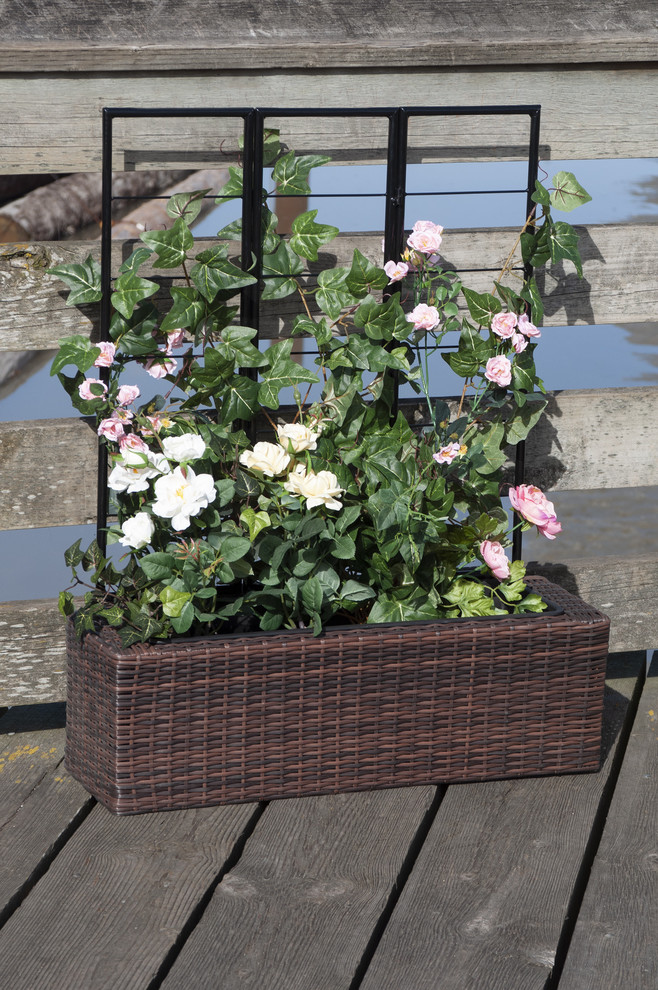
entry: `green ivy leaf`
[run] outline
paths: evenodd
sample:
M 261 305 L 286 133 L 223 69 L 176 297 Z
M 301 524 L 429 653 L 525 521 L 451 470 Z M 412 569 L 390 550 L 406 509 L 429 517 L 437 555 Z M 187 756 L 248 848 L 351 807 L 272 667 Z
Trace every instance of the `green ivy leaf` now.
M 55 375 L 68 365 L 74 365 L 83 373 L 93 366 L 95 361 L 100 356 L 100 348 L 91 342 L 88 338 L 81 335 L 75 335 L 68 338 L 64 338 L 59 341 L 59 350 L 52 363 L 50 371 L 51 376 Z
M 245 376 L 235 375 L 227 381 L 223 389 L 223 400 L 220 412 L 221 422 L 225 425 L 240 419 L 249 421 L 258 409 L 259 401 L 259 383 Z
M 111 296 L 111 302 L 114 308 L 126 319 L 130 319 L 137 304 L 155 294 L 158 290 L 158 285 L 151 281 L 140 277 L 131 270 L 119 276 L 115 283 L 115 290 Z
M 589 202 L 592 198 L 580 184 L 571 172 L 559 171 L 552 179 L 554 188 L 550 194 L 550 201 L 554 208 L 564 212 L 569 212 L 578 206 Z
M 548 243 L 553 263 L 563 259 L 570 260 L 575 266 L 578 276 L 582 278 L 582 266 L 578 246 L 578 235 L 568 222 L 558 221 L 551 226 Z
M 534 321 L 536 325 L 540 325 L 543 319 L 544 313 L 543 302 L 533 275 L 524 286 L 520 294 L 521 298 L 530 304 L 533 323 Z
M 210 252 L 204 252 L 196 257 L 197 262 L 190 271 L 190 277 L 204 298 L 210 301 L 214 299 L 218 292 L 223 291 L 233 292 L 238 289 L 256 282 L 255 277 L 244 272 L 218 253 L 209 258 Z
M 301 257 L 314 261 L 318 261 L 318 250 L 320 246 L 333 240 L 339 233 L 338 228 L 328 225 L 315 223 L 318 209 L 299 214 L 293 221 L 291 229 L 290 246 L 294 252 Z
M 277 190 L 279 194 L 305 196 L 310 194 L 311 190 L 308 179 L 311 170 L 316 167 L 327 163 L 331 160 L 328 156 L 314 155 L 295 156 L 295 151 L 290 151 L 279 158 L 273 169 L 273 178 L 277 184 Z
M 198 216 L 202 207 L 204 198 L 210 191 L 210 189 L 202 189 L 189 192 L 178 193 L 172 196 L 169 200 L 166 207 L 166 212 L 170 217 L 183 220 L 186 225 L 191 225 Z
M 535 187 L 535 191 L 531 197 L 532 201 L 543 206 L 550 206 L 550 196 L 549 192 L 539 180 L 536 180 Z
M 355 303 L 355 298 L 346 285 L 348 273 L 346 268 L 335 268 L 322 271 L 318 277 L 318 288 L 316 294 L 316 300 L 321 309 L 332 320 L 337 320 L 344 308 Z
M 382 289 L 388 284 L 388 277 L 384 270 L 371 263 L 359 250 L 355 248 L 351 268 L 346 279 L 346 285 L 355 297 L 360 298 L 373 290 Z
M 294 276 L 302 274 L 304 267 L 302 261 L 291 248 L 287 242 L 282 240 L 274 253 L 263 256 L 262 272 L 265 282 L 265 288 L 262 294 L 263 300 L 284 298 L 297 290 L 298 284 Z
M 154 263 L 153 268 L 177 268 L 187 259 L 187 252 L 194 247 L 194 238 L 186 223 L 180 217 L 169 229 L 158 231 L 145 231 L 140 234 L 140 238 L 150 249 L 156 253 L 158 260 Z
M 119 273 L 136 273 L 139 267 L 150 257 L 152 252 L 147 247 L 140 247 L 133 250 L 130 256 L 123 263 L 119 268 Z
M 234 166 L 228 166 L 229 175 L 229 179 L 219 191 L 216 198 L 215 203 L 220 205 L 231 199 L 241 197 L 243 192 L 243 170 Z
M 248 528 L 250 540 L 253 542 L 262 530 L 271 526 L 271 519 L 269 515 L 266 511 L 260 511 L 256 512 L 253 508 L 249 507 L 240 512 L 240 522 Z
M 199 294 L 195 288 L 187 286 L 171 286 L 170 291 L 173 301 L 172 306 L 162 321 L 160 329 L 164 332 L 181 328 L 189 328 L 194 329 L 206 312 L 206 307 L 203 299 L 199 298 Z
M 67 306 L 79 305 L 97 302 L 102 298 L 101 279 L 101 269 L 97 261 L 89 254 L 84 263 L 73 263 L 57 266 L 47 269 L 46 273 L 58 277 L 68 285 L 70 291 L 66 301 Z
M 319 382 L 319 377 L 290 358 L 292 347 L 294 342 L 291 337 L 269 347 L 266 352 L 267 368 L 262 370 L 262 382 L 258 391 L 258 399 L 261 404 L 273 409 L 279 409 L 279 394 L 282 389 L 304 382 L 310 384 Z
M 466 300 L 469 311 L 472 317 L 478 325 L 485 327 L 490 327 L 493 317 L 502 310 L 501 302 L 494 296 L 489 293 L 480 294 L 463 286 L 462 292 Z

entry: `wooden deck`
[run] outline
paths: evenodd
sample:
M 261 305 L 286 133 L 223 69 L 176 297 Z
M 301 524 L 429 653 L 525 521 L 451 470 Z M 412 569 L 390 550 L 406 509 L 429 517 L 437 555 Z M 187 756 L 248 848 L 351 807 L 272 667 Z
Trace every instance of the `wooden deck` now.
M 63 768 L 64 704 L 10 708 L 0 719 L 0 920 L 0 986 L 13 990 L 76 990 L 136 988 L 330 990 L 654 990 L 658 984 L 658 745 L 658 662 L 645 679 L 646 654 L 638 652 L 610 656 L 606 696 L 603 768 L 600 773 L 444 787 L 422 787 L 117 818 L 95 803 Z

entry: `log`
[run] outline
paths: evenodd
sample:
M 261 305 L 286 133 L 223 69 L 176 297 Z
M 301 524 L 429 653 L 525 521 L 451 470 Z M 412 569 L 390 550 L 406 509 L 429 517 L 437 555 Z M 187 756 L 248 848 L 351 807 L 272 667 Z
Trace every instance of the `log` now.
M 230 179 L 227 169 L 206 169 L 196 171 L 179 182 L 162 190 L 160 198 L 147 200 L 112 224 L 112 239 L 117 240 L 138 238 L 141 230 L 167 229 L 173 225 L 174 219 L 166 213 L 167 200 L 173 195 L 198 191 L 207 188 L 212 190 L 201 203 L 198 219 L 202 218 L 214 209 L 216 193 Z
M 71 236 L 75 231 L 93 224 L 100 225 L 102 180 L 100 173 L 76 173 L 62 178 L 36 189 L 0 208 L 0 242 L 5 243 L 24 239 L 53 240 Z M 165 170 L 144 172 L 129 172 L 113 175 L 113 193 L 115 197 L 150 196 L 188 175 L 187 171 L 170 172 Z M 117 208 L 121 205 L 121 199 L 114 203 Z

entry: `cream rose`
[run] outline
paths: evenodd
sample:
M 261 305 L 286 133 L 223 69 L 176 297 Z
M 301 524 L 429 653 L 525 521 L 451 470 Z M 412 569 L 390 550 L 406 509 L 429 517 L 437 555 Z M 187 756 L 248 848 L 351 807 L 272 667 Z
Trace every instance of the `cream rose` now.
M 301 464 L 295 471 L 290 474 L 288 481 L 284 484 L 284 488 L 292 494 L 304 496 L 308 509 L 323 505 L 327 508 L 338 510 L 342 508 L 342 504 L 337 498 L 345 491 L 339 486 L 336 475 L 328 471 L 321 471 L 316 474 L 312 472 L 307 473 Z
M 145 512 L 139 512 L 136 515 L 125 520 L 122 526 L 123 536 L 119 539 L 119 543 L 123 545 L 138 550 L 151 543 L 155 528 L 151 516 Z
M 302 424 L 294 423 L 292 424 L 284 424 L 277 427 L 277 431 L 279 443 L 287 452 L 299 453 L 306 450 L 313 451 L 317 450 L 317 441 L 319 433 L 313 431 Z
M 164 453 L 169 459 L 181 462 L 188 462 L 202 457 L 206 449 L 205 441 L 197 434 L 190 433 L 182 435 L 163 438 L 162 445 Z
M 278 476 L 285 473 L 291 461 L 290 455 L 279 445 L 266 442 L 257 442 L 253 449 L 244 451 L 239 458 L 240 464 L 250 469 L 272 477 Z

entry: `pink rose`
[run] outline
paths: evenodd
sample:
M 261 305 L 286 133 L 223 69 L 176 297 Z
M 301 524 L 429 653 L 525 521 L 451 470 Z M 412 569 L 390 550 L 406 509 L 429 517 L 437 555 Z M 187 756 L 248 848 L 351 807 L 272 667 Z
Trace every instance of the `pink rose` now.
M 119 445 L 121 454 L 124 464 L 133 467 L 142 467 L 146 466 L 146 459 L 150 451 L 149 446 L 137 435 L 132 433 L 119 439 Z
M 511 381 L 511 363 L 507 357 L 501 355 L 490 358 L 487 362 L 485 368 L 485 377 L 493 383 L 502 387 L 508 386 Z
M 500 580 L 506 580 L 510 575 L 510 563 L 500 542 L 485 540 L 480 544 L 479 551 L 485 563 L 490 569 L 494 577 Z
M 130 423 L 134 417 L 133 412 L 123 407 L 116 407 L 111 414 L 111 418 L 122 423 Z
M 124 428 L 122 423 L 116 418 L 112 417 L 101 421 L 98 427 L 97 432 L 99 436 L 103 436 L 115 442 L 124 436 Z
M 525 350 L 528 344 L 528 340 L 523 334 L 519 333 L 514 333 L 512 336 L 511 341 L 513 348 L 516 353 L 520 353 Z
M 463 452 L 459 443 L 455 442 L 441 448 L 438 452 L 437 452 L 432 455 L 434 460 L 441 464 L 445 463 L 449 464 L 458 456 Z
M 420 329 L 431 330 L 437 326 L 440 318 L 439 313 L 436 307 L 421 303 L 410 313 L 406 317 L 407 321 L 412 322 L 416 329 Z
M 389 282 L 394 282 L 401 281 L 409 273 L 409 265 L 404 262 L 399 262 L 389 261 L 384 266 L 384 270 L 389 278 Z
M 407 245 L 413 250 L 425 255 L 432 256 L 437 254 L 442 241 L 442 237 L 443 227 L 435 224 L 429 221 L 417 221 L 414 226 L 410 235 L 407 241 Z
M 113 363 L 116 350 L 116 347 L 113 343 L 104 341 L 97 344 L 101 352 L 99 356 L 94 362 L 94 366 L 99 367 L 110 367 Z
M 526 314 L 521 314 L 518 319 L 518 328 L 521 333 L 530 338 L 539 338 L 541 335 L 541 331 L 532 323 L 531 323 Z
M 132 385 L 125 385 L 118 388 L 117 400 L 121 406 L 125 406 L 131 403 L 137 399 L 141 393 L 139 387 Z
M 144 368 L 150 376 L 156 379 L 162 379 L 168 374 L 172 374 L 178 369 L 178 363 L 175 359 L 171 358 L 166 360 L 150 359 L 145 363 Z
M 80 396 L 83 400 L 91 401 L 104 398 L 104 397 L 107 392 L 107 386 L 98 379 L 93 378 L 89 378 L 79 385 L 78 391 Z M 102 390 L 102 394 L 95 394 L 91 390 L 91 385 L 101 386 Z
M 513 509 L 529 522 L 537 527 L 538 531 L 549 539 L 554 539 L 557 534 L 561 532 L 562 527 L 557 519 L 553 503 L 548 500 L 543 492 L 535 486 L 523 484 L 509 489 L 509 498 Z
M 517 316 L 513 313 L 498 313 L 492 318 L 491 328 L 492 332 L 503 339 L 508 339 L 512 337 L 517 325 Z
M 167 342 L 165 352 L 167 355 L 171 355 L 174 349 L 182 346 L 184 342 L 185 333 L 184 329 L 178 329 L 167 334 Z

